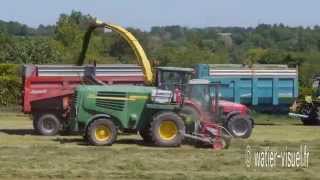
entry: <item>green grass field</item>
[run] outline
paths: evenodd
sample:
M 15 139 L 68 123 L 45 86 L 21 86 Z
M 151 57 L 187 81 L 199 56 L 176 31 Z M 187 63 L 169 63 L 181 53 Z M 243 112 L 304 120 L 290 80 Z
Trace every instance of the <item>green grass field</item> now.
M 196 148 L 191 145 L 184 145 L 179 148 L 161 148 L 145 146 L 138 135 L 124 135 L 119 137 L 117 143 L 110 147 L 99 147 L 87 146 L 79 136 L 68 136 L 44 137 L 33 134 L 31 122 L 28 117 L 21 114 L 7 113 L 1 113 L 0 118 L 0 179 L 7 179 L 121 179 L 235 179 L 320 179 L 320 127 L 310 127 L 302 126 L 299 121 L 282 116 L 264 115 L 255 115 L 256 123 L 252 136 L 246 140 L 233 140 L 229 149 L 220 151 L 213 151 L 212 149 Z M 246 146 L 250 146 L 252 151 L 262 150 L 269 146 L 272 151 L 280 151 L 287 146 L 289 151 L 298 151 L 302 143 L 308 145 L 310 153 L 308 168 L 284 168 L 279 165 L 273 168 L 246 167 Z

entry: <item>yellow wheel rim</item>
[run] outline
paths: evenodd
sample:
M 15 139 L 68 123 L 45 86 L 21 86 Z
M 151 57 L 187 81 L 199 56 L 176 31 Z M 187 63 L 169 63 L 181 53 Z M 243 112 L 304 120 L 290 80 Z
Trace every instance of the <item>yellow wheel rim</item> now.
M 105 125 L 102 125 L 98 126 L 95 130 L 95 138 L 99 141 L 106 141 L 111 137 L 111 133 L 110 129 L 106 126 Z
M 170 140 L 174 139 L 177 135 L 178 131 L 178 129 L 175 123 L 175 122 L 169 120 L 165 120 L 160 123 L 159 132 L 160 138 L 164 140 Z

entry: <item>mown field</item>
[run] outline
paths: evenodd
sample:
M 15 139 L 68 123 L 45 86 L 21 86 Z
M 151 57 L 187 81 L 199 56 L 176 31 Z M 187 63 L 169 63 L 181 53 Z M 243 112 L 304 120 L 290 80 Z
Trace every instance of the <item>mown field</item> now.
M 184 145 L 179 148 L 157 148 L 144 145 L 138 135 L 124 135 L 120 137 L 116 144 L 110 147 L 98 147 L 88 146 L 83 142 L 81 137 L 72 136 L 43 137 L 34 134 L 31 128 L 31 122 L 28 117 L 21 114 L 11 113 L 0 113 L 0 179 L 116 179 L 230 179 L 320 179 L 320 127 L 310 127 L 302 126 L 299 121 L 282 116 L 266 115 L 255 115 L 257 124 L 252 135 L 248 140 L 233 140 L 230 149 L 219 151 L 202 148 L 196 148 L 191 145 Z M 289 150 L 298 151 L 301 144 L 306 144 L 310 150 L 309 168 L 284 168 L 279 165 L 273 168 L 246 167 L 247 146 L 251 146 L 251 151 L 259 151 L 269 146 L 272 151 L 280 151 L 287 146 Z

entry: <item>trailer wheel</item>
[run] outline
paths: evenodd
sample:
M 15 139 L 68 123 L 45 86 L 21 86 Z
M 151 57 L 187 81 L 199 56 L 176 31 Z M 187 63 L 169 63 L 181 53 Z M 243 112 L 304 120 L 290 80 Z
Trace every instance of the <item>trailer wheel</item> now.
M 151 136 L 153 141 L 157 146 L 168 147 L 173 147 L 180 146 L 182 142 L 185 130 L 185 126 L 183 121 L 176 113 L 170 112 L 164 112 L 155 115 L 151 124 L 150 131 Z
M 234 137 L 241 138 L 246 138 L 250 137 L 251 133 L 252 133 L 252 129 L 253 125 L 249 117 L 247 116 L 236 115 L 227 120 L 227 129 Z
M 112 121 L 109 119 L 97 119 L 92 122 L 87 129 L 86 136 L 87 139 L 90 144 L 93 145 L 98 146 L 111 145 L 113 144 L 117 137 L 117 130 L 116 126 L 113 121 Z
M 35 118 L 33 123 L 34 127 L 37 132 L 38 133 L 45 136 L 53 136 L 58 134 L 61 129 L 61 124 L 59 120 L 56 115 L 52 114 L 44 114 L 42 115 L 41 115 L 37 118 Z

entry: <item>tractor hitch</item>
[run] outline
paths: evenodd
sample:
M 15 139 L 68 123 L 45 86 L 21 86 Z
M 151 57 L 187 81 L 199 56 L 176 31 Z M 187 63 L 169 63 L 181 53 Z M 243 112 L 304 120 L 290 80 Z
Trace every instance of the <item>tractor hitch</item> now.
M 289 113 L 288 115 L 292 117 L 299 118 L 305 118 L 305 119 L 310 117 L 307 115 L 295 113 Z

